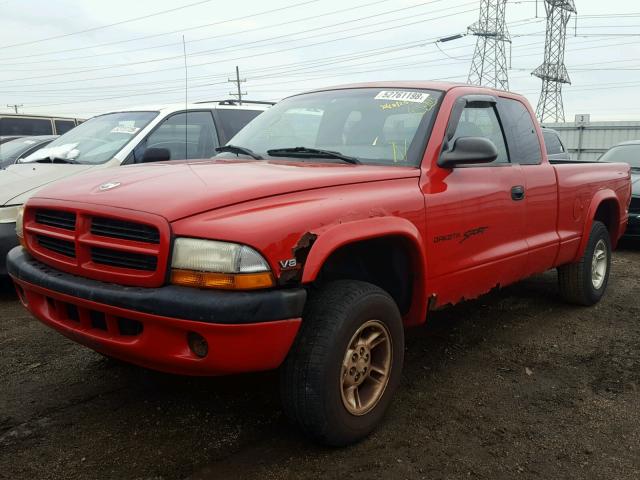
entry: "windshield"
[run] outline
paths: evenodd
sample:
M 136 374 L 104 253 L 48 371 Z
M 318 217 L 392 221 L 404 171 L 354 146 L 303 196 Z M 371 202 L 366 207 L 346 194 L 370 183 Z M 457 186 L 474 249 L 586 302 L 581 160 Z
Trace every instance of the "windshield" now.
M 620 162 L 629 164 L 633 168 L 640 168 L 640 144 L 631 144 L 629 145 L 624 145 L 616 146 L 607 151 L 599 158 L 598 162 L 607 162 L 609 163 Z
M 46 147 L 30 155 L 20 162 L 25 163 L 51 158 L 55 158 L 68 160 L 72 163 L 89 164 L 101 164 L 111 159 L 142 129 L 154 118 L 158 115 L 158 112 L 122 112 L 97 116 L 85 122 L 61 136 Z
M 412 89 L 395 90 L 379 88 L 363 88 L 326 91 L 300 95 L 288 98 L 261 114 L 230 140 L 228 144 L 247 148 L 265 158 L 269 158 L 268 151 L 301 147 L 335 152 L 358 159 L 361 163 L 389 165 L 415 166 L 419 164 L 427 134 L 426 128 L 430 123 L 441 93 L 435 91 Z M 425 126 L 422 135 L 416 135 L 420 126 Z M 288 156 L 280 151 L 273 156 Z M 318 162 L 318 156 L 308 155 Z M 330 161 L 323 157 L 320 161 Z M 299 154 L 295 158 L 305 157 Z

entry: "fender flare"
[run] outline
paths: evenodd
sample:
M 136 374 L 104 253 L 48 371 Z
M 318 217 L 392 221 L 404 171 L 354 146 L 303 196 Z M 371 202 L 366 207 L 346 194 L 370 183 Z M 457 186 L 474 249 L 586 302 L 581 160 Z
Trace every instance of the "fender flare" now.
M 585 217 L 581 241 L 574 261 L 578 261 L 583 255 L 587 245 L 593 223 L 595 219 L 596 212 L 603 202 L 613 200 L 617 206 L 618 212 L 618 218 L 621 218 L 621 213 L 620 204 L 617 196 L 613 190 L 609 189 L 601 189 L 593 197 L 590 203 L 588 211 Z M 612 243 L 614 246 L 618 238 L 619 220 L 616 224 L 611 226 L 612 230 Z
M 366 240 L 388 236 L 397 236 L 402 237 L 409 241 L 418 257 L 419 263 L 418 267 L 422 270 L 420 274 L 424 275 L 426 268 L 425 254 L 422 247 L 423 243 L 421 234 L 415 225 L 408 220 L 398 217 L 375 217 L 372 218 L 334 225 L 315 233 L 317 238 L 310 251 L 305 263 L 302 279 L 303 284 L 311 283 L 316 279 L 323 265 L 330 255 L 340 248 L 346 245 Z

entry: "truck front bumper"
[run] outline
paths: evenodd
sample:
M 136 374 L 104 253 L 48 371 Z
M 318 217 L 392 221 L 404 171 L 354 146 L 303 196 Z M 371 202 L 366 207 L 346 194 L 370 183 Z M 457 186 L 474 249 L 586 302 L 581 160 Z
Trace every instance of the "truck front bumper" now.
M 16 223 L 2 223 L 0 226 L 0 276 L 7 276 L 6 262 L 8 252 L 19 244 L 15 229 Z
M 224 292 L 173 286 L 153 288 L 123 287 L 71 275 L 52 269 L 28 255 L 24 249 L 17 247 L 7 255 L 7 269 L 14 281 L 21 302 L 40 321 L 73 340 L 106 355 L 148 368 L 172 373 L 190 375 L 214 375 L 276 369 L 287 355 L 299 328 L 306 295 L 304 288 L 254 292 Z M 193 334 L 206 341 L 207 353 L 204 357 L 195 354 L 189 341 Z

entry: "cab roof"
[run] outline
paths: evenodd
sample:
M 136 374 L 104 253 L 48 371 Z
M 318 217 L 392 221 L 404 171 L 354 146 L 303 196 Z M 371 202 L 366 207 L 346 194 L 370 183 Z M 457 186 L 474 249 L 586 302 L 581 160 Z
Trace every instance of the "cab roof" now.
M 320 88 L 311 90 L 303 93 L 310 93 L 344 89 L 367 88 L 395 88 L 426 89 L 447 92 L 456 88 L 471 88 L 476 89 L 479 93 L 483 93 L 491 95 L 507 94 L 517 96 L 511 92 L 495 89 L 488 87 L 467 84 L 463 83 L 445 82 L 429 81 L 412 80 L 408 81 L 389 81 L 369 82 L 346 84 Z

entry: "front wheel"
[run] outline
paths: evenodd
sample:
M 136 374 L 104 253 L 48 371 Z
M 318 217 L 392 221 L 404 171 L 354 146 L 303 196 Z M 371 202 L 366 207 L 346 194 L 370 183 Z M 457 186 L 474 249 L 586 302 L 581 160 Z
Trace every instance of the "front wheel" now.
M 589 306 L 598 302 L 604 294 L 608 282 L 611 264 L 611 240 L 606 226 L 601 221 L 594 221 L 592 227 L 586 249 L 580 260 L 576 263 L 558 267 L 558 276 L 560 292 L 563 298 L 567 301 L 575 304 Z
M 373 285 L 359 281 L 342 280 L 330 283 L 311 294 L 297 339 L 281 370 L 281 386 L 283 406 L 287 416 L 305 432 L 326 445 L 340 446 L 356 442 L 369 434 L 381 420 L 400 381 L 404 350 L 404 333 L 400 314 L 394 301 L 385 291 Z

